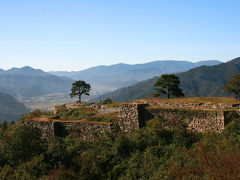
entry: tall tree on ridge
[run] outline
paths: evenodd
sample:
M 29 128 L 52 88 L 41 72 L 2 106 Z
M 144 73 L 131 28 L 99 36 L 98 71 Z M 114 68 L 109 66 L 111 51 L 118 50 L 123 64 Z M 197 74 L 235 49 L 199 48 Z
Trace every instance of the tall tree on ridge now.
M 178 77 L 176 75 L 172 74 L 164 74 L 156 81 L 157 82 L 153 85 L 160 88 L 156 88 L 156 92 L 157 91 L 154 95 L 155 97 L 160 96 L 166 94 L 168 99 L 170 99 L 170 97 L 183 97 L 184 95 L 182 91 L 179 87 L 180 81 Z
M 240 93 L 240 74 L 236 73 L 237 74 L 233 74 L 231 78 L 227 81 L 227 85 L 226 85 L 222 87 L 225 92 L 230 92 L 235 94 L 235 99 L 238 100 Z
M 84 81 L 80 80 L 78 81 L 77 81 L 72 84 L 71 93 L 69 94 L 71 97 L 72 99 L 74 96 L 78 96 L 79 100 L 78 102 L 81 103 L 81 96 L 84 95 L 88 95 L 89 97 L 89 92 L 91 88 L 90 84 L 88 84 Z

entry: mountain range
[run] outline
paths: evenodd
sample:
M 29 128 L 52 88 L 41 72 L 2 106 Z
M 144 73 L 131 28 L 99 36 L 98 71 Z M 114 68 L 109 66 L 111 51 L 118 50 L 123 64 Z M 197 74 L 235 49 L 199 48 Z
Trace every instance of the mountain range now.
M 5 71 L 3 70 L 0 71 L 0 92 L 8 93 L 9 94 L 15 97 L 22 96 L 28 97 L 39 96 L 43 95 L 48 94 L 63 92 L 68 92 L 71 87 L 71 83 L 75 81 L 74 80 L 61 78 L 59 77 L 43 71 L 39 69 L 34 69 L 28 66 L 26 66 L 22 68 L 13 68 Z
M 222 90 L 222 87 L 227 81 L 234 73 L 240 73 L 240 58 L 236 58 L 228 62 L 212 66 L 203 66 L 191 69 L 185 72 L 180 73 L 176 74 L 179 78 L 181 82 L 180 86 L 184 93 L 186 97 L 196 97 L 213 96 L 217 97 L 224 96 L 229 96 L 232 94 L 226 93 Z M 91 100 L 96 101 L 103 100 L 110 97 L 114 101 L 129 101 L 151 96 L 154 94 L 155 90 L 154 84 L 159 77 L 156 77 L 143 81 L 131 86 L 119 89 L 115 91 L 102 95 L 97 98 Z
M 28 113 L 29 111 L 23 104 L 18 102 L 16 99 L 9 95 L 4 93 L 0 93 L 0 123 L 4 122 L 5 121 L 11 122 L 12 121 L 17 121 L 20 115 L 23 114 Z
M 47 72 L 27 66 L 20 68 L 14 68 L 7 70 L 0 69 L 0 92 L 7 93 L 14 97 L 19 101 L 23 103 L 32 110 L 37 107 L 41 109 L 47 107 L 42 104 L 53 104 L 59 102 L 59 97 L 61 97 L 61 102 L 65 103 L 69 101 L 69 95 L 72 84 L 75 80 L 84 80 L 92 86 L 90 94 L 91 94 L 90 98 L 96 97 L 102 94 L 116 89 L 134 84 L 146 79 L 166 73 L 171 73 L 182 72 L 189 69 L 203 65 L 212 65 L 219 64 L 222 62 L 213 60 L 214 61 L 202 61 L 195 63 L 184 61 L 156 61 L 143 64 L 130 65 L 126 64 L 118 64 L 107 66 L 98 66 L 81 71 L 73 72 Z M 89 100 L 89 97 L 82 97 L 86 100 Z
M 212 66 L 213 65 L 220 64 L 221 62 L 216 60 L 200 61 L 195 63 L 187 61 L 179 61 L 167 60 L 165 61 L 155 61 L 147 63 L 131 65 L 122 63 L 108 66 L 103 65 L 90 68 L 86 69 L 87 70 L 69 72 L 65 71 L 54 71 L 48 72 L 55 75 L 60 76 L 65 76 L 77 80 L 81 79 L 89 83 L 93 86 L 104 91 L 108 91 L 127 86 L 135 84 L 140 81 L 144 80 L 167 73 L 175 73 L 187 71 L 187 70 L 204 65 Z

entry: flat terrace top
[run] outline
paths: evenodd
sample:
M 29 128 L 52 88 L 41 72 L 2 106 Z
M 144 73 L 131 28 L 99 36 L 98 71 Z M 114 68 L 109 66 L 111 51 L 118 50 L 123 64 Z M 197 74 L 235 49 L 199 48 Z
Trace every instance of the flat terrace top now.
M 168 99 L 159 98 L 143 99 L 138 101 L 145 102 L 143 101 L 154 102 L 160 102 L 177 103 L 190 103 L 207 104 L 240 104 L 240 101 L 236 101 L 236 99 L 231 97 L 197 97 L 193 98 L 186 98 Z
M 50 119 L 47 117 L 38 117 L 40 118 L 35 118 L 27 120 L 25 121 L 45 122 L 57 122 L 72 123 L 82 123 L 97 124 L 113 124 L 110 122 L 106 122 L 94 121 L 84 120 L 86 119 L 78 120 L 73 120 L 75 121 L 71 120 L 58 120 Z
M 194 107 L 172 107 L 156 106 L 153 105 L 151 106 L 146 107 L 146 109 L 157 109 L 172 110 L 170 109 L 174 110 L 178 109 L 179 110 L 194 111 L 203 111 L 216 112 L 231 111 L 236 111 L 236 109 L 234 108 L 210 108 Z

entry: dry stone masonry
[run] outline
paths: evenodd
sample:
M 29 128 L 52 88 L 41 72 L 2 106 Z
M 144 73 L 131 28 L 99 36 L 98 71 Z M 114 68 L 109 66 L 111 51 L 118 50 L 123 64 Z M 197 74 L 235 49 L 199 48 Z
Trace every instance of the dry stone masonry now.
M 183 122 L 187 124 L 189 129 L 193 131 L 201 132 L 205 132 L 209 130 L 217 132 L 221 132 L 224 129 L 225 121 L 224 117 L 225 111 L 219 110 L 209 110 L 193 109 L 173 108 L 159 108 L 156 107 L 152 108 L 148 108 L 149 113 L 150 113 L 161 120 L 166 120 L 167 122 L 166 126 L 173 127 L 179 122 Z
M 238 104 L 233 104 L 215 103 L 192 103 L 174 102 L 160 101 L 136 100 L 135 103 L 149 104 L 151 106 L 165 107 L 172 108 L 190 108 L 207 109 L 229 109 L 234 108 L 240 105 Z
M 160 102 L 159 104 L 152 106 L 147 103 L 143 103 L 137 102 L 139 103 L 134 103 L 130 104 L 130 103 L 123 104 L 120 108 L 119 117 L 117 123 L 120 128 L 124 131 L 128 133 L 135 129 L 140 128 L 145 125 L 148 120 L 153 118 L 153 117 L 157 118 L 165 123 L 165 128 L 174 128 L 179 122 L 183 122 L 187 124 L 189 129 L 193 131 L 201 132 L 205 132 L 209 130 L 217 132 L 221 132 L 224 128 L 228 121 L 226 117 L 228 113 L 233 111 L 239 114 L 239 110 L 234 108 L 232 105 L 228 105 L 216 106 L 216 105 L 206 108 L 198 108 L 192 106 L 192 103 L 186 104 L 178 103 L 173 105 L 169 103 L 165 103 Z M 226 109 L 227 106 L 230 109 Z M 214 107 L 218 107 L 217 109 Z
M 132 103 L 121 104 L 117 122 L 116 122 L 122 131 L 129 133 L 133 130 L 136 129 L 138 129 L 144 126 L 145 124 L 144 118 L 143 116 L 145 109 L 145 108 L 147 105 L 148 104 Z
M 84 140 L 87 140 L 103 136 L 106 132 L 110 132 L 112 130 L 113 124 L 111 123 L 90 122 L 81 121 L 83 122 L 75 121 L 29 121 L 27 120 L 22 122 L 22 124 L 29 125 L 39 128 L 41 132 L 43 138 L 46 138 L 50 136 L 53 137 L 64 137 L 72 133 L 76 134 L 76 135 Z
M 132 103 L 124 103 L 120 106 L 118 118 L 115 123 L 122 131 L 129 134 L 136 129 L 144 127 L 147 121 L 154 118 L 162 122 L 163 126 L 169 129 L 173 129 L 179 122 L 183 122 L 188 125 L 188 129 L 194 131 L 202 133 L 209 130 L 217 132 L 221 132 L 229 121 L 228 114 L 234 112 L 237 117 L 240 116 L 240 110 L 238 105 L 230 104 L 211 104 L 187 103 L 155 101 L 138 100 Z M 23 123 L 37 127 L 41 130 L 42 136 L 44 138 L 50 136 L 61 136 L 65 137 L 69 134 L 74 133 L 84 140 L 92 139 L 94 138 L 103 136 L 107 132 L 111 132 L 114 128 L 114 124 L 81 120 L 77 121 L 65 121 L 50 119 L 39 118 L 31 121 L 23 121 Z M 73 109 L 85 106 L 88 104 L 70 104 L 66 105 L 66 109 Z M 89 104 L 89 107 L 96 109 L 101 113 L 104 113 L 103 106 L 95 104 Z M 60 106 L 53 109 L 55 115 L 57 115 L 61 107 Z

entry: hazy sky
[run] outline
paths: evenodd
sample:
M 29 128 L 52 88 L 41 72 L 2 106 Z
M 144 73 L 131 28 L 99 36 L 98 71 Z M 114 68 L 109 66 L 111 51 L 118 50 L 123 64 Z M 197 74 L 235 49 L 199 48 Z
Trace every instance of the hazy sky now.
M 188 60 L 193 61 L 215 59 L 226 61 L 234 58 L 240 56 L 240 0 L 234 0 L 120 0 L 28 0 L 0 0 L 0 68 L 7 69 L 11 67 L 21 67 L 26 65 L 47 70 L 80 70 L 89 67 L 103 64 L 130 63 L 128 64 L 142 63 L 157 60 L 175 59 L 176 60 Z

